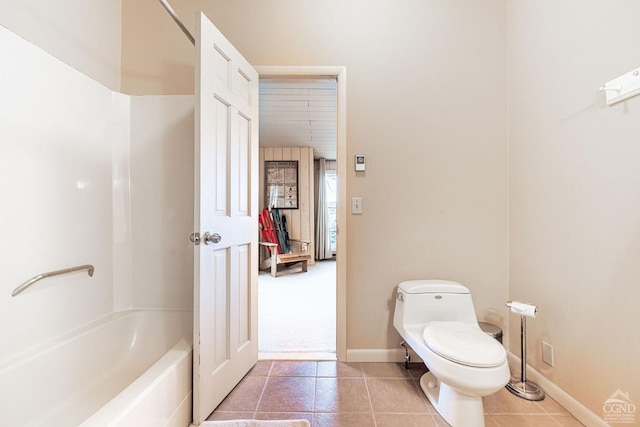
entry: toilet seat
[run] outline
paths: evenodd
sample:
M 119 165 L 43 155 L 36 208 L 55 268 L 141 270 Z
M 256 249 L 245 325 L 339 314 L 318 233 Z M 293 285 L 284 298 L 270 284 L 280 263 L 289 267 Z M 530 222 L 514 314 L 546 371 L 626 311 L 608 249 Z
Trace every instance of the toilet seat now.
M 440 356 L 453 362 L 472 367 L 494 367 L 503 364 L 506 360 L 506 352 L 500 343 L 486 334 L 479 328 L 466 323 L 451 321 L 438 321 L 429 323 L 424 329 L 423 338 L 428 348 Z

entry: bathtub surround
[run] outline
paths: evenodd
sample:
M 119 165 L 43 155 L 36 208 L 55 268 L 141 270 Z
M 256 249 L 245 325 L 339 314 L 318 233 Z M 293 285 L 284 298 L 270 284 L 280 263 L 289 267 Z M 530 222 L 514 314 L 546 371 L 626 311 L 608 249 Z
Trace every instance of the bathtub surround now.
M 170 308 L 191 310 L 193 306 L 193 246 L 188 237 L 193 231 L 193 180 L 194 132 L 193 119 L 194 103 L 192 95 L 179 96 L 131 96 L 131 149 L 130 153 L 131 183 L 131 233 L 132 267 L 131 306 L 154 309 Z
M 134 369 L 146 369 L 184 334 L 188 342 L 179 349 L 190 349 L 193 271 L 192 250 L 188 238 L 193 209 L 192 178 L 193 96 L 129 97 L 106 88 L 8 30 L 0 26 L 0 119 L 0 172 L 2 209 L 0 257 L 3 261 L 0 284 L 0 334 L 5 345 L 0 346 L 0 374 L 3 378 L 0 425 L 16 425 L 27 417 L 64 421 L 64 416 L 79 416 L 65 425 L 75 425 L 91 413 L 71 410 L 72 393 L 95 386 L 74 383 L 75 379 L 100 381 L 100 375 L 80 370 L 83 360 L 96 361 L 106 354 L 112 363 L 118 352 L 123 358 L 135 343 L 143 344 L 145 363 Z M 157 314 L 172 309 L 186 314 L 181 334 L 165 348 L 154 353 L 149 350 L 161 341 L 155 338 L 144 345 L 140 329 L 122 346 L 106 338 L 84 347 L 88 326 L 133 309 L 146 308 Z M 93 278 L 81 273 L 43 279 L 17 296 L 10 296 L 13 288 L 36 274 L 84 264 L 95 265 Z M 7 384 L 28 384 L 29 375 L 21 368 L 39 365 L 45 387 L 31 384 L 25 393 Z M 65 383 L 64 391 L 43 377 L 52 373 Z M 125 384 L 99 387 L 110 394 Z M 169 328 L 180 323 L 154 321 L 155 325 Z M 189 403 L 180 413 L 187 421 L 191 415 Z M 96 410 L 95 404 L 111 397 L 94 400 L 84 409 Z M 60 359 L 51 355 L 73 347 Z M 39 362 L 48 360 L 60 362 L 49 367 Z M 190 373 L 183 382 L 190 393 Z M 100 355 L 82 354 L 100 348 Z M 181 366 L 190 369 L 190 355 Z M 62 405 L 55 399 L 71 398 Z M 29 409 L 35 406 L 42 410 L 38 414 Z
M 113 152 L 121 144 L 112 145 L 113 125 L 130 112 L 126 95 L 116 94 L 4 28 L 0 26 L 0 94 L 0 125 L 2 142 L 0 146 L 0 173 L 2 209 L 0 257 L 3 263 L 0 297 L 0 335 L 6 344 L 0 347 L 0 364 L 28 349 L 113 311 L 113 253 L 112 188 Z M 65 275 L 42 280 L 16 297 L 10 297 L 12 289 L 32 276 L 81 264 L 92 264 L 96 268 L 93 277 L 82 274 Z M 124 193 L 130 186 L 126 184 L 119 188 Z
M 3 365 L 0 369 L 0 400 L 2 407 L 0 414 L 0 426 L 63 426 L 104 427 L 119 419 L 124 425 L 134 425 L 131 421 L 145 419 L 151 415 L 158 420 L 178 419 L 189 420 L 191 387 L 191 334 L 192 313 L 188 311 L 140 311 L 132 310 L 111 314 L 35 349 L 11 365 Z

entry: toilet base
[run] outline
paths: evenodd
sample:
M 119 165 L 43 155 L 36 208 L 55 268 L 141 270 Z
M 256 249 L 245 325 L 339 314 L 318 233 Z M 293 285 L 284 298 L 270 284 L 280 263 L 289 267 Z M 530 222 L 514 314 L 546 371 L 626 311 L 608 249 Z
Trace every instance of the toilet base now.
M 446 384 L 439 382 L 432 372 L 428 372 L 420 378 L 420 385 L 430 402 L 439 414 L 453 427 L 485 427 L 484 414 L 482 398 L 478 396 L 472 396 L 458 392 Z

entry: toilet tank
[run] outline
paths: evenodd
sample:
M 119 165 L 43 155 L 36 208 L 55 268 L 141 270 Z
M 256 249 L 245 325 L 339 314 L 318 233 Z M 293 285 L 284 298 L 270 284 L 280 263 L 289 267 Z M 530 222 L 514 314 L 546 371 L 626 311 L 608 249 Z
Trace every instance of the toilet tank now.
M 413 325 L 425 325 L 432 321 L 458 321 L 477 325 L 477 320 L 470 292 L 466 287 L 457 282 L 442 280 L 413 280 L 399 283 L 397 290 L 394 317 L 394 327 L 398 329 L 402 324 L 404 328 Z

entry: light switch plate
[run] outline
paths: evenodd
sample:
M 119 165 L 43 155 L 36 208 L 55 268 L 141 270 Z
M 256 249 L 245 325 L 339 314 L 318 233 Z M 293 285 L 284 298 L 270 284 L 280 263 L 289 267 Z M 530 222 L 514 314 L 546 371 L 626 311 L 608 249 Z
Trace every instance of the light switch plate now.
M 352 200 L 352 208 L 351 213 L 354 214 L 362 214 L 362 198 L 360 197 L 353 197 Z

